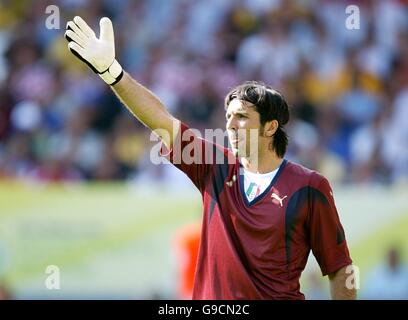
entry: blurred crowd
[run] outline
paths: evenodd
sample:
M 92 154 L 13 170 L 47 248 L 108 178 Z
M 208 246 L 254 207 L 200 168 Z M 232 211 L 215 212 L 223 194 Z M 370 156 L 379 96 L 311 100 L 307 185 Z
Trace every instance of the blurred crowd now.
M 393 184 L 408 181 L 408 0 L 336 1 L 314 0 L 307 1 L 259 0 L 158 0 L 140 1 L 74 0 L 34 1 L 0 1 L 0 178 L 12 177 L 44 181 L 77 180 L 130 180 L 147 171 L 151 179 L 163 179 L 163 166 L 152 166 L 149 161 L 152 144 L 149 131 L 136 121 L 101 80 L 68 52 L 64 35 L 66 22 L 79 14 L 97 31 L 100 17 L 109 16 L 114 23 L 117 59 L 129 73 L 159 96 L 171 113 L 194 128 L 225 128 L 223 98 L 230 88 L 246 80 L 260 80 L 282 92 L 291 106 L 291 120 L 287 126 L 290 142 L 287 157 L 322 172 L 335 182 Z M 348 16 L 344 10 L 348 4 L 357 5 L 360 12 L 359 29 L 349 30 L 345 23 Z M 58 6 L 60 15 L 60 29 L 48 29 L 46 7 L 52 4 Z

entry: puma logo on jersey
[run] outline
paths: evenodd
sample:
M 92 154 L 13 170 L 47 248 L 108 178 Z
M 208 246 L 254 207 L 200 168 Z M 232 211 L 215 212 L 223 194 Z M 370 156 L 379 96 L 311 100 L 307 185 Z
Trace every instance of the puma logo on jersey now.
M 282 198 L 279 197 L 276 193 L 272 193 L 271 198 L 276 199 L 278 201 L 279 201 L 280 206 L 283 207 L 283 200 L 288 197 L 287 196 L 287 195 Z
M 226 184 L 228 187 L 232 187 L 233 184 L 236 180 L 236 175 L 233 175 L 232 180 L 231 181 L 227 181 Z

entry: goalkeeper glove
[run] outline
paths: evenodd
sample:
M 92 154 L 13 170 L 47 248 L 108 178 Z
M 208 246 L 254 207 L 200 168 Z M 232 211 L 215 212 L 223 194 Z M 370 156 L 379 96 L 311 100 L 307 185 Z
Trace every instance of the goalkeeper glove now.
M 68 41 L 68 47 L 73 54 L 83 61 L 109 85 L 114 85 L 123 77 L 123 70 L 121 66 L 115 58 L 114 34 L 111 20 L 109 18 L 105 17 L 100 20 L 100 36 L 98 40 L 94 32 L 82 18 L 76 15 L 73 20 L 68 22 L 66 28 L 65 37 Z

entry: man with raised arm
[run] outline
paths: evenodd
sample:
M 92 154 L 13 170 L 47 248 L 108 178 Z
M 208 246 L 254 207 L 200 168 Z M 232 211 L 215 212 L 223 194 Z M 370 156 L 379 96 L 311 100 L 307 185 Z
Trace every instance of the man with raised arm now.
M 188 176 L 203 196 L 203 219 L 200 244 L 194 283 L 193 299 L 305 299 L 300 290 L 299 280 L 307 262 L 310 251 L 314 253 L 323 275 L 329 276 L 332 299 L 355 299 L 357 293 L 348 280 L 352 275 L 352 264 L 345 236 L 334 201 L 332 190 L 327 179 L 320 174 L 284 158 L 288 142 L 284 126 L 289 120 L 288 104 L 280 93 L 266 85 L 255 81 L 247 82 L 232 89 L 225 98 L 226 126 L 231 150 L 197 137 L 189 127 L 171 115 L 156 96 L 126 73 L 115 57 L 114 35 L 111 21 L 107 18 L 101 18 L 99 39 L 83 19 L 77 16 L 68 22 L 66 34 L 70 51 L 87 64 L 105 81 L 134 116 L 145 125 L 158 133 L 169 150 L 168 159 Z

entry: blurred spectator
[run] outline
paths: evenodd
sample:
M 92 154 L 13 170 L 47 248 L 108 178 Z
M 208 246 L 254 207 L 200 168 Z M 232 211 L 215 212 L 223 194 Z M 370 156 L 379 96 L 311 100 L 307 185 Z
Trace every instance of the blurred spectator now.
M 0 300 L 13 300 L 14 298 L 14 297 L 11 291 L 8 286 L 4 283 L 0 281 Z
M 176 231 L 176 236 L 174 240 L 174 248 L 176 253 L 178 265 L 177 299 L 192 299 L 193 287 L 197 261 L 200 242 L 201 230 L 201 222 L 198 223 L 193 223 L 185 225 Z
M 376 267 L 367 277 L 361 293 L 363 299 L 388 299 L 397 300 L 401 299 L 406 300 L 408 299 L 408 266 L 403 263 L 400 249 L 397 247 L 390 247 L 387 252 L 384 263 Z
M 385 146 L 388 142 L 389 138 L 387 128 L 389 120 L 386 108 L 383 108 L 382 112 L 376 115 L 372 122 L 369 122 L 356 130 L 350 137 L 350 145 L 353 181 L 360 183 L 370 183 L 377 182 L 388 183 L 390 180 L 390 171 L 386 161 Z

